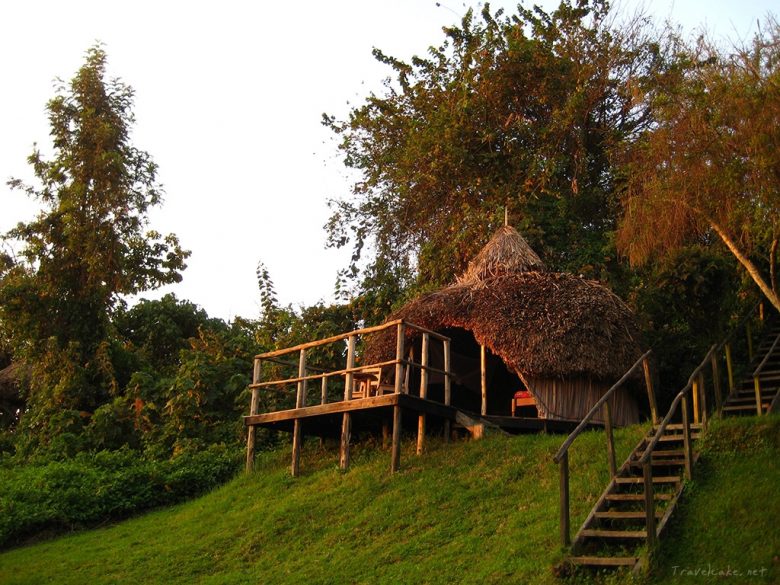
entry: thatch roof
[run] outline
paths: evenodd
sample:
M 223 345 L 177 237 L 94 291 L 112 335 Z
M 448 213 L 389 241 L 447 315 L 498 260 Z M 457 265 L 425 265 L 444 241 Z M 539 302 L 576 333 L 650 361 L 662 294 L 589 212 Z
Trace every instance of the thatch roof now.
M 522 236 L 512 226 L 504 226 L 497 231 L 486 245 L 469 264 L 467 270 L 456 280 L 462 284 L 474 284 L 489 278 L 511 273 L 538 271 L 546 271 L 545 266 L 539 257 L 531 248 Z
M 530 266 L 544 266 L 518 233 L 510 227 L 503 227 L 474 260 L 457 283 L 416 299 L 391 316 L 389 320 L 401 318 L 429 329 L 462 328 L 472 332 L 476 340 L 487 347 L 522 377 L 568 377 L 582 375 L 609 381 L 621 376 L 641 354 L 638 328 L 630 309 L 614 294 L 599 283 L 567 274 L 529 271 Z M 389 332 L 369 339 L 366 357 L 370 362 L 391 359 L 395 354 L 394 333 Z M 520 250 L 520 257 L 514 257 L 511 250 Z

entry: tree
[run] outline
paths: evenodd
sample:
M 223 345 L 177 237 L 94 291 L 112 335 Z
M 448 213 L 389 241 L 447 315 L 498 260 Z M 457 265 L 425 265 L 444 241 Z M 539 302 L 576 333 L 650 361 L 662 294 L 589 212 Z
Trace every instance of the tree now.
M 417 278 L 418 285 L 437 286 L 451 280 L 504 219 L 504 208 L 552 268 L 576 270 L 599 278 L 615 257 L 611 237 L 619 209 L 613 194 L 614 173 L 608 155 L 614 143 L 640 131 L 650 122 L 632 84 L 643 82 L 664 55 L 647 37 L 641 20 L 614 27 L 607 1 L 565 1 L 552 13 L 521 8 L 511 18 L 484 6 L 479 20 L 468 10 L 460 25 L 445 29 L 444 42 L 408 63 L 374 50 L 374 57 L 394 70 L 381 95 L 371 94 L 342 121 L 326 115 L 323 122 L 338 136 L 345 164 L 360 173 L 349 197 L 331 202 L 333 213 L 327 226 L 330 246 L 353 246 L 353 256 L 346 280 L 363 278 L 359 291 L 386 303 Z M 366 249 L 373 254 L 361 276 L 358 271 Z M 392 294 L 376 293 L 376 286 L 387 288 Z
M 47 160 L 37 147 L 28 159 L 39 184 L 27 185 L 15 178 L 8 182 L 12 188 L 22 190 L 41 204 L 42 210 L 32 222 L 20 223 L 4 237 L 15 242 L 19 252 L 16 259 L 7 254 L 0 270 L 0 323 L 11 342 L 14 359 L 26 361 L 35 371 L 26 417 L 32 426 L 46 424 L 45 412 L 69 409 L 87 416 L 117 388 L 112 365 L 111 315 L 123 304 L 122 297 L 179 281 L 189 252 L 182 250 L 175 235 L 164 236 L 148 230 L 147 210 L 161 202 L 162 190 L 156 178 L 157 168 L 149 154 L 131 145 L 133 90 L 118 79 L 106 79 L 106 54 L 99 45 L 88 49 L 85 62 L 68 85 L 61 82 L 56 95 L 47 105 L 54 155 Z
M 675 65 L 658 78 L 659 88 L 650 101 L 656 124 L 645 132 L 630 148 L 623 216 L 618 239 L 619 246 L 634 264 L 640 264 L 656 254 L 666 254 L 690 242 L 712 243 L 720 241 L 747 272 L 769 301 L 780 311 L 780 304 L 775 276 L 775 259 L 780 231 L 780 29 L 777 20 L 771 18 L 750 44 L 729 54 L 702 38 L 692 47 L 678 41 Z

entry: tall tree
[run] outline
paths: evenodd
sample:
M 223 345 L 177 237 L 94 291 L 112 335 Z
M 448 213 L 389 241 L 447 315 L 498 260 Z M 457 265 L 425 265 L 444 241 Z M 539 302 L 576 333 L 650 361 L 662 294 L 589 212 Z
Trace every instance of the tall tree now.
M 749 46 L 727 52 L 702 38 L 692 46 L 679 42 L 674 65 L 658 78 L 658 89 L 650 101 L 656 123 L 630 148 L 628 179 L 618 243 L 634 264 L 642 263 L 655 254 L 665 254 L 693 241 L 709 243 L 720 241 L 746 271 L 776 308 L 780 309 L 775 273 L 775 259 L 780 233 L 780 44 L 780 24 L 771 17 Z
M 49 160 L 36 148 L 28 159 L 38 183 L 30 186 L 17 179 L 9 180 L 11 188 L 22 190 L 41 204 L 42 210 L 34 220 L 19 224 L 4 237 L 17 243 L 18 258 L 5 258 L 0 271 L 0 323 L 9 339 L 16 359 L 27 361 L 36 371 L 30 401 L 30 418 L 43 410 L 65 408 L 90 413 L 115 386 L 111 363 L 110 316 L 123 302 L 121 297 L 179 281 L 189 253 L 181 248 L 175 235 L 162 236 L 148 229 L 147 210 L 160 203 L 162 191 L 156 177 L 157 167 L 149 155 L 131 144 L 133 90 L 118 79 L 106 79 L 106 54 L 99 45 L 88 49 L 85 62 L 68 85 L 61 83 L 54 98 L 47 105 L 54 154 Z
M 485 5 L 479 18 L 469 10 L 459 25 L 444 29 L 444 42 L 408 63 L 375 50 L 375 57 L 394 71 L 381 95 L 371 94 L 342 121 L 326 115 L 323 122 L 339 137 L 345 164 L 360 173 L 349 196 L 333 202 L 333 214 L 327 227 L 331 246 L 353 245 L 353 257 L 348 276 L 356 277 L 366 248 L 373 254 L 362 277 L 363 291 L 383 302 L 397 296 L 398 284 L 410 283 L 416 277 L 432 286 L 449 281 L 504 220 L 504 208 L 550 266 L 601 276 L 599 268 L 616 256 L 609 250 L 619 208 L 613 196 L 613 172 L 607 152 L 614 143 L 645 128 L 649 120 L 632 84 L 647 78 L 662 56 L 657 44 L 649 43 L 642 20 L 615 27 L 607 1 L 563 1 L 553 13 L 521 8 L 510 17 Z M 394 292 L 389 295 L 374 294 L 377 286 Z

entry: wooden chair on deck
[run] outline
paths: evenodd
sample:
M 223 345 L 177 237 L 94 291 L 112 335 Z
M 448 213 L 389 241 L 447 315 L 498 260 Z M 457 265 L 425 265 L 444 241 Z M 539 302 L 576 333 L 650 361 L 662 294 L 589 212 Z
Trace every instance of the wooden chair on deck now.
M 352 399 L 358 399 L 395 393 L 395 385 L 383 379 L 383 367 L 373 367 L 371 368 L 366 368 L 354 373 L 353 377 L 354 383 L 352 394 Z M 404 383 L 405 388 L 409 388 L 409 367 L 406 372 Z
M 516 416 L 516 412 L 518 408 L 527 407 L 536 407 L 536 402 L 532 394 L 527 390 L 520 390 L 514 394 L 512 401 L 511 412 L 513 417 Z

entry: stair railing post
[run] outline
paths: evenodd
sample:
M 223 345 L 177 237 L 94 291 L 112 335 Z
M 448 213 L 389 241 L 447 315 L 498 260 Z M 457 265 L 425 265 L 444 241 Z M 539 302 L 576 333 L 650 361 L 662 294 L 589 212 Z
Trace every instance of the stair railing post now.
M 451 366 L 450 359 L 450 341 L 447 339 L 443 341 L 444 359 L 444 369 L 445 373 L 444 380 L 444 404 L 449 407 L 451 403 L 451 374 L 450 370 Z M 445 442 L 449 442 L 451 431 L 451 421 L 447 418 L 444 422 L 444 426 Z
M 570 533 L 569 494 L 569 477 L 568 454 L 566 450 L 562 456 L 559 463 L 560 469 L 560 536 L 563 547 L 568 547 L 571 543 Z
M 246 469 L 246 473 L 251 473 L 254 468 L 256 433 L 256 427 L 253 425 L 248 427 L 247 438 Z M 253 386 L 251 395 L 250 408 L 250 416 L 258 415 L 259 393 L 259 387 Z M 259 384 L 261 376 L 261 363 L 259 359 L 255 358 L 253 364 L 253 385 Z
M 725 344 L 725 354 L 727 369 L 728 383 L 729 395 L 733 395 L 735 386 L 734 383 L 734 378 L 732 357 L 731 350 L 731 346 L 730 342 Z
M 614 439 L 611 412 L 611 408 L 608 400 L 604 402 L 603 408 L 604 410 L 605 432 L 607 436 L 607 447 L 608 461 L 611 477 L 615 478 L 617 474 Z
M 656 546 L 655 509 L 652 476 L 652 463 L 650 457 L 643 465 L 644 500 L 645 506 L 647 545 L 648 550 L 651 555 Z
M 754 383 L 754 387 L 756 403 L 757 415 L 760 416 L 764 413 L 763 412 L 761 394 L 761 388 L 760 375 L 754 375 L 753 379 Z
M 699 388 L 701 403 L 701 415 L 702 425 L 706 427 L 708 423 L 708 415 L 706 395 L 706 389 L 704 379 L 704 375 L 701 370 L 698 375 L 698 384 Z
M 657 408 L 653 385 L 648 357 L 643 360 L 643 368 L 648 399 L 651 412 L 652 424 L 657 426 L 658 422 Z
M 700 397 L 699 392 L 699 383 L 698 378 L 692 382 L 692 394 L 693 414 L 693 418 L 694 424 L 700 424 L 700 406 L 699 402 Z
M 692 471 L 693 467 L 691 439 L 690 424 L 689 417 L 688 400 L 687 395 L 683 395 L 681 402 L 683 435 L 683 444 L 685 464 L 685 477 L 688 481 L 692 479 Z
M 722 411 L 722 399 L 720 377 L 717 352 L 712 352 L 711 364 L 713 383 L 713 388 L 716 406 L 716 415 L 720 418 Z

